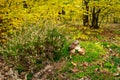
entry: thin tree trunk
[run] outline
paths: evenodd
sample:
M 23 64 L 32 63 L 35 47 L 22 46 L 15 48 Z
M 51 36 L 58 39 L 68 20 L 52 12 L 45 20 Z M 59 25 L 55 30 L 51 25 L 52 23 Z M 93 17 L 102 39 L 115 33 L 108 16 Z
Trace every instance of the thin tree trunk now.
M 98 22 L 99 18 L 99 14 L 101 10 L 99 9 L 96 13 L 95 11 L 95 7 L 93 7 L 92 15 L 92 19 L 91 24 L 92 22 L 91 28 L 98 29 L 99 27 Z
M 89 5 L 88 7 L 89 0 L 88 1 L 84 0 L 83 3 L 85 5 L 85 9 L 86 11 L 84 15 L 83 13 L 83 26 L 89 26 L 89 15 L 88 17 Z
M 83 15 L 83 26 L 89 26 L 89 24 L 88 15 Z

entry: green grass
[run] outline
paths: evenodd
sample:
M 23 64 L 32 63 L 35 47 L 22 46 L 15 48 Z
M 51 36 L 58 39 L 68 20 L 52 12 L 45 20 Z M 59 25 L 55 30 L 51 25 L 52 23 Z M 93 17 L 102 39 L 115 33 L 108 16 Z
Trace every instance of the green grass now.
M 114 31 L 115 34 L 120 35 L 120 31 L 118 30 Z
M 117 67 L 120 62 L 120 58 L 118 57 L 113 56 L 109 56 L 109 58 L 105 59 L 102 57 L 101 56 L 106 54 L 107 53 L 106 49 L 110 48 L 114 50 L 119 52 L 120 48 L 119 50 L 119 46 L 112 43 L 106 42 L 99 42 L 81 41 L 80 44 L 84 49 L 85 47 L 86 53 L 85 55 L 80 55 L 78 54 L 74 55 L 70 55 L 70 59 L 66 62 L 66 66 L 63 68 L 63 72 L 67 73 L 69 77 L 70 76 L 73 76 L 69 78 L 72 80 L 73 79 L 82 78 L 86 76 L 90 77 L 93 80 L 111 80 L 118 79 L 111 74 L 118 72 L 117 71 Z M 75 66 L 70 62 L 73 62 L 77 64 L 76 68 L 80 71 L 75 73 L 74 73 L 70 70 L 73 69 Z M 95 72 L 95 69 L 106 70 L 107 70 L 107 73 L 105 74 L 99 72 Z M 82 66 L 80 65 L 84 62 L 88 62 L 89 66 L 85 68 Z M 95 63 L 97 64 L 92 64 L 96 62 L 95 61 L 101 61 L 102 63 L 102 65 L 99 65 L 100 62 Z
M 78 55 L 80 54 L 76 55 L 70 55 L 71 57 L 69 61 L 67 63 L 63 70 L 63 71 L 68 73 L 69 76 L 74 76 L 71 78 L 81 78 L 85 76 L 90 76 L 93 72 L 94 74 L 94 70 L 97 68 L 101 68 L 100 67 L 99 65 L 91 65 L 89 66 L 85 69 L 80 65 L 84 62 L 88 62 L 90 64 L 95 61 L 99 60 L 102 58 L 100 56 L 106 53 L 105 52 L 105 51 L 101 43 L 99 41 L 98 43 L 94 42 L 90 42 L 86 41 L 87 42 L 82 42 L 80 43 L 83 48 L 85 48 L 86 52 L 86 54 L 84 55 Z M 74 73 L 73 73 L 69 70 L 73 68 L 74 68 L 74 67 L 71 62 L 75 62 L 77 65 L 77 67 L 79 70 L 80 71 L 82 72 Z
M 111 44 L 110 48 L 114 50 L 118 53 L 120 54 L 120 46 L 113 44 Z
M 102 42 L 102 45 L 106 48 L 110 48 L 116 52 L 120 54 L 120 46 L 109 42 Z

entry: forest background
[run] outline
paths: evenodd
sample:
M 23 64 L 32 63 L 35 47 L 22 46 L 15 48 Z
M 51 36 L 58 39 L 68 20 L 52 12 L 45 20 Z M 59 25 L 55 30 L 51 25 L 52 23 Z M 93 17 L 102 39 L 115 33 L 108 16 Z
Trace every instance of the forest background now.
M 46 79 L 58 79 L 62 80 L 67 79 L 73 80 L 85 78 L 91 79 L 96 80 L 94 79 L 103 80 L 114 80 L 112 79 L 120 80 L 120 64 L 119 66 L 120 60 L 120 19 L 120 0 L 1 0 L 0 3 L 0 54 L 5 62 L 6 66 L 12 64 L 14 69 L 18 71 L 19 75 L 23 72 L 25 73 L 24 76 L 27 75 L 28 80 L 36 78 L 34 73 L 41 72 L 37 78 Z M 76 40 L 79 40 L 82 47 L 86 50 L 85 55 L 70 55 L 68 48 L 71 43 Z M 53 66 L 57 67 L 49 73 L 48 73 L 41 70 L 49 65 L 47 64 L 51 65 L 51 70 Z M 59 69 L 58 65 L 62 65 Z M 42 76 L 45 74 L 47 76 Z M 53 74 L 51 76 L 48 74 Z

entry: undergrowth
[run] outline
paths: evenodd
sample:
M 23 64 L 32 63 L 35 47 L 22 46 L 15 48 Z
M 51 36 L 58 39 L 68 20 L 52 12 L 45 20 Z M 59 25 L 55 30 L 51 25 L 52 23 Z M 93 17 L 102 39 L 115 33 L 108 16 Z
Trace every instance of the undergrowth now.
M 46 62 L 52 62 L 54 63 L 61 60 L 65 61 L 65 64 L 60 69 L 55 71 L 54 74 L 48 76 L 47 78 L 54 79 L 63 79 L 59 77 L 59 75 L 63 75 L 63 78 L 72 80 L 81 79 L 85 77 L 89 77 L 93 80 L 114 80 L 115 78 L 112 74 L 117 72 L 117 66 L 119 66 L 120 60 L 119 56 L 116 55 L 120 54 L 120 47 L 117 45 L 116 44 L 105 41 L 102 41 L 103 37 L 98 33 L 102 33 L 102 29 L 100 32 L 98 30 L 90 30 L 86 28 L 82 28 L 82 27 L 79 29 L 72 27 L 68 27 L 66 28 L 65 26 L 61 27 L 51 27 L 45 26 L 41 27 L 33 26 L 32 27 L 28 27 L 14 34 L 8 39 L 9 41 L 5 44 L 0 46 L 0 51 L 6 60 L 10 63 L 14 64 L 19 73 L 20 73 L 25 70 L 32 69 L 40 70 L 41 68 L 45 66 Z M 84 48 L 85 48 L 85 55 L 81 55 L 77 54 L 73 55 L 70 55 L 69 52 L 68 48 L 70 44 L 73 40 L 77 40 L 76 39 L 80 40 L 80 46 Z M 30 80 L 31 78 L 34 74 L 33 73 L 29 73 L 27 76 L 29 79 Z M 84 67 L 85 66 L 81 66 L 84 62 L 88 63 L 88 66 Z M 74 68 L 78 69 L 78 72 L 73 72 Z M 68 34 L 71 37 L 69 38 L 68 39 Z M 82 29 L 86 29 L 84 30 L 82 32 Z M 89 36 L 92 35 L 92 37 Z M 95 41 L 98 40 L 100 41 Z M 74 63 L 75 65 L 72 64 Z
M 28 69 L 32 67 L 32 69 L 38 64 L 42 65 L 44 63 L 47 61 L 48 61 L 52 62 L 57 61 L 61 59 L 61 57 L 64 58 L 67 54 L 68 56 L 68 46 L 69 42 L 66 38 L 65 34 L 64 34 L 58 30 L 58 29 L 54 27 L 50 27 L 50 28 L 46 26 L 41 27 L 35 26 L 30 26 L 32 27 L 23 28 L 21 31 L 17 32 L 11 36 L 6 44 L 0 46 L 0 51 L 1 53 L 8 62 L 9 63 L 10 63 L 17 67 L 15 68 L 17 69 L 21 72 L 20 70 L 30 70 Z

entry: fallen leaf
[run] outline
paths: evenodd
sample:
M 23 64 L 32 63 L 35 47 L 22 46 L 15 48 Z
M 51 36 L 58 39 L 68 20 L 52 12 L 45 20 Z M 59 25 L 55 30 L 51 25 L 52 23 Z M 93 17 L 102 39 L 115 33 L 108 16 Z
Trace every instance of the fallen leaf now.
M 79 52 L 80 55 L 84 55 L 85 53 L 85 49 L 84 48 L 80 48 L 78 52 Z
M 117 71 L 117 73 L 114 73 L 113 76 L 119 76 L 120 75 Z
M 71 62 L 73 66 L 77 66 L 78 65 L 74 62 Z
M 70 70 L 74 73 L 77 73 L 79 70 L 75 67 L 72 69 Z
M 88 62 L 85 62 L 81 64 L 81 66 L 85 67 L 89 66 Z

